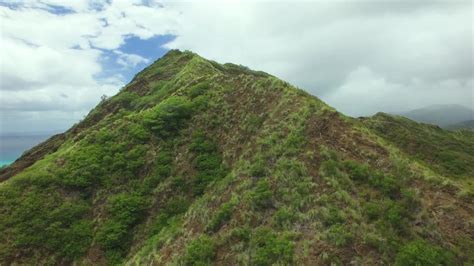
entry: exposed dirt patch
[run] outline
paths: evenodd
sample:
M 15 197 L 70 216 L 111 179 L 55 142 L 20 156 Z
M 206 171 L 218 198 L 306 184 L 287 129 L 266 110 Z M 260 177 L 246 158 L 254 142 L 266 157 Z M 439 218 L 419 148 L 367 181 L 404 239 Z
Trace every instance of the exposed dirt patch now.
M 127 86 L 125 90 L 131 92 L 138 94 L 138 95 L 143 96 L 149 94 L 150 90 L 149 83 L 146 79 L 141 78 L 134 81 L 134 82 Z
M 388 157 L 389 153 L 387 150 L 373 141 L 365 137 L 359 132 L 353 129 L 353 125 L 348 122 L 346 122 L 341 118 L 339 113 L 331 111 L 326 111 L 321 115 L 314 115 L 309 118 L 306 131 L 310 145 L 314 147 L 318 145 L 323 144 L 349 157 L 348 159 L 372 163 L 379 159 Z
M 85 260 L 86 264 L 95 265 L 107 265 L 107 263 L 104 255 L 102 251 L 99 247 L 95 246 L 94 246 L 90 248 L 85 258 Z
M 433 221 L 440 230 L 439 232 L 441 235 L 443 244 L 447 244 L 452 248 L 458 246 L 461 239 L 464 237 L 470 238 L 471 244 L 474 240 L 474 205 L 471 199 L 461 199 L 455 195 L 456 191 L 452 189 L 440 189 L 431 184 L 429 184 L 422 180 L 416 180 L 413 185 L 417 187 L 422 191 L 421 196 L 423 205 L 427 209 L 428 215 L 432 217 L 431 221 Z M 431 237 L 435 238 L 438 237 L 434 235 Z M 435 239 L 439 241 L 441 239 Z

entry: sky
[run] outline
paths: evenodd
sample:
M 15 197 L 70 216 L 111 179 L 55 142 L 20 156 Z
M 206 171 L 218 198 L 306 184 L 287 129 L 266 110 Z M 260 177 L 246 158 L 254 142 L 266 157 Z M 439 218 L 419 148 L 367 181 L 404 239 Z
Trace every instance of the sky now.
M 401 112 L 434 104 L 457 104 L 473 107 L 473 5 L 471 1 L 380 0 L 284 1 L 213 1 L 95 0 L 0 0 L 0 135 L 15 132 L 36 132 L 65 130 L 81 119 L 99 102 L 102 95 L 112 96 L 131 80 L 135 74 L 171 49 L 190 50 L 202 56 L 222 63 L 229 62 L 240 64 L 275 75 L 315 95 L 345 114 L 354 116 L 371 115 L 379 111 L 390 112 Z

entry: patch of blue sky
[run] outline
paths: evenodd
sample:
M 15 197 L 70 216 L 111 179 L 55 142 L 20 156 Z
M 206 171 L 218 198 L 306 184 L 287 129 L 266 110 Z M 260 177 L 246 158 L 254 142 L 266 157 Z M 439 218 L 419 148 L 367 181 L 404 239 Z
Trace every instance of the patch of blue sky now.
M 127 37 L 124 42 L 124 44 L 117 50 L 120 52 L 105 49 L 99 49 L 103 52 L 100 61 L 103 71 L 95 78 L 104 79 L 118 74 L 123 78 L 123 82 L 127 83 L 133 79 L 134 75 L 153 62 L 164 55 L 169 49 L 162 46 L 176 38 L 172 35 L 160 35 L 144 40 L 135 36 Z M 120 53 L 121 52 L 127 54 L 133 54 L 138 55 L 148 60 L 148 63 L 142 62 L 135 65 L 131 64 L 125 65 L 119 63 Z
M 169 49 L 163 47 L 163 45 L 172 41 L 177 37 L 173 35 L 158 35 L 151 38 L 144 40 L 139 38 L 135 36 L 129 37 L 125 39 L 125 43 L 120 47 L 120 51 L 130 54 L 136 54 L 148 59 L 152 61 L 163 56 Z
M 57 15 L 64 15 L 74 13 L 76 12 L 73 9 L 58 5 L 41 3 L 41 5 L 34 5 L 34 8 L 41 9 Z M 0 1 L 0 6 L 4 6 L 14 10 L 17 9 L 26 7 L 30 7 L 30 5 L 21 1 L 9 0 L 11 1 Z
M 32 7 L 36 9 L 41 9 L 57 15 L 66 15 L 76 13 L 75 9 L 65 6 L 57 5 L 53 4 L 40 2 L 36 3 L 29 3 L 22 0 L 0 0 L 0 6 L 4 6 L 13 9 L 17 9 L 27 7 Z M 103 10 L 106 5 L 110 4 L 111 0 L 109 0 L 102 2 L 90 2 L 87 7 L 91 10 L 99 11 Z

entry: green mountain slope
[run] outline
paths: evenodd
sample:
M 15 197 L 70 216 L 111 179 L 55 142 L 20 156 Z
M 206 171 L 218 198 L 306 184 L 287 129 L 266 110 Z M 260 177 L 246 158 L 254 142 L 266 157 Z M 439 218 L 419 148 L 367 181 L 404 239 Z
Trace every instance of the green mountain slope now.
M 378 116 L 364 121 L 345 117 L 318 99 L 268 74 L 232 64 L 221 65 L 189 52 L 172 51 L 141 72 L 117 95 L 100 103 L 81 123 L 35 148 L 0 173 L 0 260 L 5 264 L 118 264 L 196 265 L 349 264 L 371 264 L 428 265 L 474 263 L 472 186 L 466 185 L 472 178 L 472 152 L 457 147 L 472 144 L 472 135 L 458 136 L 441 130 L 434 138 L 455 147 L 454 153 L 463 172 L 417 153 L 427 152 L 393 140 L 393 136 L 377 126 L 383 125 Z M 418 124 L 406 121 L 411 126 L 403 129 L 423 138 L 431 132 L 418 131 Z
M 454 124 L 452 124 L 446 127 L 447 129 L 452 130 L 467 130 L 474 131 L 474 120 L 469 120 L 461 122 Z
M 411 158 L 418 161 L 438 174 L 443 175 L 455 182 L 461 183 L 461 187 L 474 186 L 473 180 L 474 166 L 474 133 L 469 131 L 452 132 L 432 125 L 424 124 L 420 124 L 403 117 L 380 113 L 368 119 L 362 119 L 365 125 L 379 135 L 401 150 Z

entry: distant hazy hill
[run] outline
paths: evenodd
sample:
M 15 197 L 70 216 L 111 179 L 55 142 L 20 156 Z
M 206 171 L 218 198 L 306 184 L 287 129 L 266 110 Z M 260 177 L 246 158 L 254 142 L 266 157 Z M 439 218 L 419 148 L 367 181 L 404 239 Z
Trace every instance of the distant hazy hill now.
M 466 129 L 469 130 L 474 131 L 474 120 L 467 120 L 469 121 L 465 121 L 453 124 L 446 127 L 447 129 L 454 130 Z
M 463 122 L 470 120 L 474 120 L 474 111 L 467 107 L 460 105 L 433 105 L 422 108 L 413 110 L 408 112 L 402 113 L 400 115 L 407 117 L 418 122 L 420 122 L 438 125 L 442 127 L 447 127 L 451 125 Z
M 474 132 L 452 131 L 381 113 L 369 118 L 356 119 L 344 116 L 317 98 L 271 75 L 232 64 L 221 65 L 190 52 L 171 51 L 142 71 L 116 95 L 101 102 L 84 120 L 65 132 L 54 136 L 26 152 L 12 164 L 0 170 L 0 265 L 474 265 L 474 181 Z

